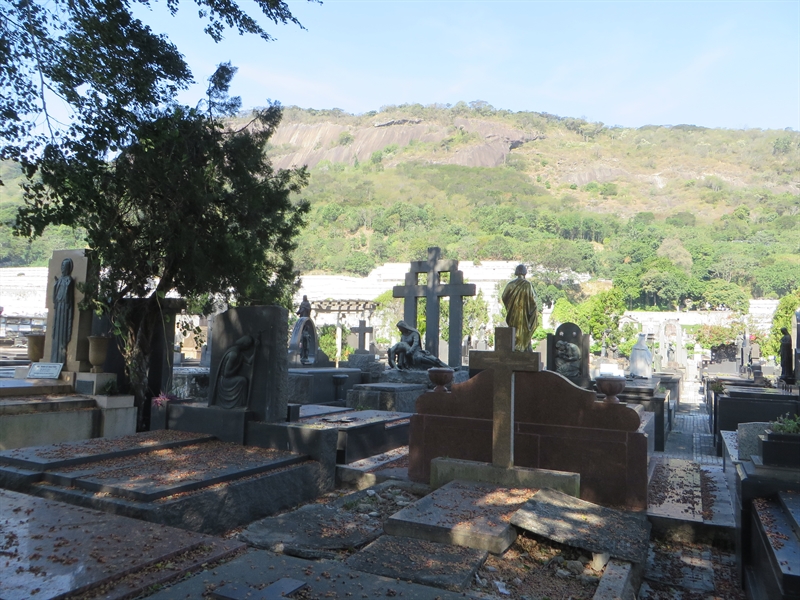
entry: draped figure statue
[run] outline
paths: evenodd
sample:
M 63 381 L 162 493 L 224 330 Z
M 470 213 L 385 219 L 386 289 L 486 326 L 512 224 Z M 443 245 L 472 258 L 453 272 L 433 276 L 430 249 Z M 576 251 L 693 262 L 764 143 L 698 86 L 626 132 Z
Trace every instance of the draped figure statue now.
M 532 352 L 531 341 L 532 336 L 538 325 L 538 314 L 536 296 L 532 284 L 526 280 L 527 268 L 522 264 L 517 266 L 515 272 L 516 278 L 508 283 L 505 287 L 502 294 L 502 301 L 507 311 L 506 322 L 509 327 L 515 328 L 515 351 Z
M 388 352 L 388 360 L 390 368 L 395 368 L 401 370 L 426 370 L 433 367 L 446 367 L 448 366 L 432 354 L 421 347 L 421 336 L 418 330 L 410 326 L 405 321 L 401 321 L 396 325 L 401 334 L 400 342 L 391 347 Z
M 73 268 L 73 261 L 69 257 L 62 261 L 60 277 L 56 277 L 52 295 L 54 315 L 51 336 L 52 341 L 51 362 L 64 364 L 67 360 L 67 348 L 72 335 L 72 325 L 74 313 L 74 279 L 71 275 Z
M 231 347 L 227 349 L 222 358 L 218 369 L 212 398 L 210 404 L 219 406 L 223 408 L 247 408 L 249 403 L 249 383 L 251 378 L 253 363 L 260 344 L 260 339 L 253 339 L 251 335 L 246 335 L 235 342 Z M 252 350 L 249 356 L 246 354 Z

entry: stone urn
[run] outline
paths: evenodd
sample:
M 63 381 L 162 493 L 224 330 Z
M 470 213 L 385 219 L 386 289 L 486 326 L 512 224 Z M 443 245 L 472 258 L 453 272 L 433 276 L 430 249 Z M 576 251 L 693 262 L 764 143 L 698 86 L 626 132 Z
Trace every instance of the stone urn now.
M 27 357 L 32 363 L 40 361 L 44 356 L 45 334 L 27 334 Z
M 89 344 L 89 362 L 92 364 L 91 373 L 103 373 L 103 368 L 108 352 L 109 343 L 111 338 L 106 336 L 88 336 Z
M 429 368 L 427 372 L 429 379 L 435 386 L 433 391 L 440 392 L 450 393 L 445 386 L 453 382 L 454 375 L 454 371 L 452 368 L 440 367 Z
M 598 391 L 606 395 L 604 402 L 609 403 L 619 403 L 617 396 L 620 393 L 626 388 L 626 380 L 624 377 L 614 376 L 598 376 L 595 381 Z

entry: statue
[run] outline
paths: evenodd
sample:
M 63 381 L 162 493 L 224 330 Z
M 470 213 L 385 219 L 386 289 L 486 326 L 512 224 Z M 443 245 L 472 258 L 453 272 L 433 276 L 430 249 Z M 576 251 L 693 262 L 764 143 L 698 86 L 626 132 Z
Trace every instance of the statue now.
M 72 335 L 72 327 L 74 311 L 74 279 L 71 275 L 73 268 L 73 261 L 69 258 L 62 260 L 61 271 L 61 277 L 56 277 L 52 295 L 54 315 L 51 336 L 52 340 L 51 363 L 67 363 L 67 347 Z
M 299 318 L 310 318 L 312 308 L 310 303 L 307 298 L 307 295 L 304 295 L 302 301 L 299 306 L 297 313 L 296 313 Z
M 227 349 L 222 358 L 216 375 L 215 384 L 211 403 L 224 408 L 246 408 L 249 404 L 249 382 L 255 357 L 260 345 L 260 333 L 258 338 L 254 340 L 252 336 L 246 335 L 235 342 L 231 347 Z M 250 367 L 250 374 L 245 373 L 245 367 Z M 251 349 L 253 350 L 248 358 L 245 353 Z
M 538 325 L 538 317 L 536 297 L 532 284 L 525 279 L 527 268 L 523 264 L 516 266 L 515 273 L 517 278 L 506 285 L 502 294 L 502 301 L 507 311 L 506 322 L 509 327 L 515 328 L 515 351 L 532 352 L 531 341 L 532 336 Z
M 793 364 L 792 339 L 786 327 L 782 327 L 781 332 L 783 335 L 780 341 L 780 356 L 781 374 L 780 379 L 786 380 L 794 377 Z
M 653 356 L 645 341 L 646 334 L 639 332 L 637 342 L 631 350 L 630 359 L 630 374 L 632 378 L 641 378 L 648 379 L 652 378 L 652 364 Z
M 402 335 L 400 341 L 389 349 L 388 360 L 390 368 L 396 368 L 400 370 L 426 370 L 433 367 L 447 367 L 447 365 L 421 347 L 421 336 L 418 330 L 409 326 L 402 320 L 396 325 Z
M 556 343 L 556 359 L 555 357 L 556 372 L 569 379 L 581 376 L 581 350 L 576 344 L 561 340 Z

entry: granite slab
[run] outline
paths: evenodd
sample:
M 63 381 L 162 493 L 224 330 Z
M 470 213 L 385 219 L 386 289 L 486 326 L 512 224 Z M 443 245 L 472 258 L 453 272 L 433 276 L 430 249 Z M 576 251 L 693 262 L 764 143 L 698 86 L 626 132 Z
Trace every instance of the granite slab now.
M 646 562 L 651 528 L 645 514 L 611 509 L 587 502 L 555 490 L 544 489 L 539 491 L 512 516 L 511 523 L 517 527 L 557 542 L 599 554 L 608 553 L 613 557 L 634 563 Z
M 475 574 L 489 555 L 486 551 L 410 538 L 384 535 L 347 559 L 346 564 L 356 570 L 383 576 L 455 591 L 463 590 L 469 586 Z
M 484 550 L 497 554 L 504 552 L 516 540 L 516 532 L 510 524 L 511 517 L 537 490 L 526 488 L 506 488 L 489 484 L 456 480 L 443 486 L 406 508 L 392 515 L 384 524 L 384 531 L 391 535 L 408 537 Z

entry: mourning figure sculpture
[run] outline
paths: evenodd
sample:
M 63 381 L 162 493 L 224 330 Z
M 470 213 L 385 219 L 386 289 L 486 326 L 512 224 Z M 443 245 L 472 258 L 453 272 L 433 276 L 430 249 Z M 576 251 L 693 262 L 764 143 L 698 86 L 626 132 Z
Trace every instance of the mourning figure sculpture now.
M 502 300 L 507 312 L 506 321 L 509 327 L 515 328 L 515 351 L 532 352 L 531 341 L 532 336 L 538 325 L 538 315 L 536 297 L 532 284 L 526 280 L 527 268 L 521 264 L 516 267 L 515 272 L 516 278 L 508 283 L 505 287 L 502 294 Z
M 448 366 L 432 354 L 423 349 L 421 345 L 421 336 L 418 330 L 408 325 L 403 321 L 397 322 L 397 327 L 401 334 L 401 340 L 389 349 L 388 356 L 389 367 L 401 370 L 426 370 L 433 367 L 446 367 Z
M 556 372 L 568 378 L 580 377 L 581 373 L 581 350 L 576 344 L 561 340 L 556 343 L 556 356 L 555 360 Z
M 249 404 L 250 382 L 254 360 L 260 345 L 260 335 L 255 340 L 251 335 L 246 335 L 235 342 L 223 355 L 216 376 L 214 390 L 211 403 L 224 408 L 246 408 Z
M 60 277 L 56 277 L 52 295 L 54 316 L 51 335 L 52 339 L 51 362 L 56 363 L 65 363 L 67 359 L 67 347 L 72 335 L 72 327 L 74 311 L 74 279 L 71 275 L 73 268 L 73 261 L 69 258 L 62 260 Z
M 297 313 L 296 313 L 299 318 L 311 318 L 311 312 L 312 308 L 310 303 L 308 300 L 306 295 L 304 295 L 302 300 L 299 306 Z
M 793 367 L 792 339 L 786 327 L 782 327 L 781 332 L 783 335 L 780 341 L 780 354 L 781 376 L 780 378 L 785 380 L 790 379 L 794 376 Z

